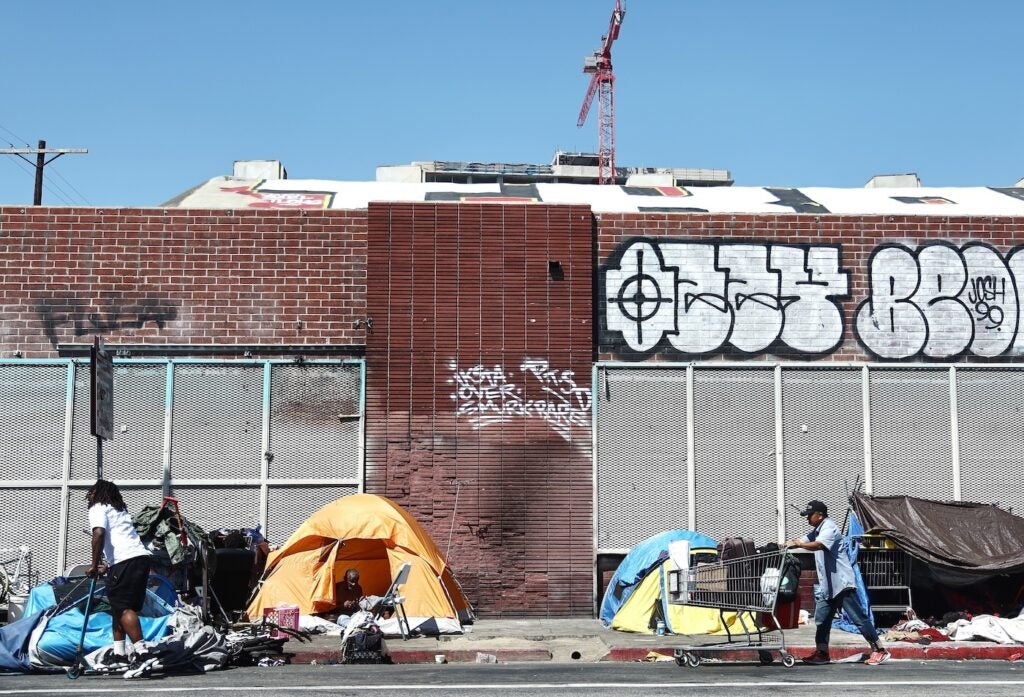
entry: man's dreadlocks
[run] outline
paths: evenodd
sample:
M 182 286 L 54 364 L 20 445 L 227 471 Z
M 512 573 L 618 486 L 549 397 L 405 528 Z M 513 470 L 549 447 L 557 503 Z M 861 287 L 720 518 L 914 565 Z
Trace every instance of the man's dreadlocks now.
M 118 511 L 126 511 L 126 506 L 117 485 L 109 481 L 100 479 L 89 489 L 89 495 L 91 504 L 105 504 L 109 505 Z

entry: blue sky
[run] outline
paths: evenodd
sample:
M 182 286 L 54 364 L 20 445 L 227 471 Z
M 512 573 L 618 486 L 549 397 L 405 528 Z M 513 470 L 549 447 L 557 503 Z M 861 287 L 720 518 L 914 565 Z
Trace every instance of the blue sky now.
M 432 159 L 548 163 L 555 150 L 596 151 L 596 106 L 583 130 L 575 124 L 587 84 L 581 65 L 607 28 L 614 0 L 435 0 L 243 2 L 78 2 L 47 0 L 8 0 L 2 4 L 0 147 L 21 147 L 44 138 L 50 147 L 89 147 L 88 155 L 65 155 L 46 168 L 45 204 L 155 206 L 214 176 L 230 173 L 234 159 L 281 159 L 293 179 L 373 180 L 376 166 Z M 615 46 L 617 164 L 730 169 L 737 185 L 861 187 L 874 173 L 918 172 L 926 186 L 1009 186 L 1024 176 L 1024 62 L 1019 51 L 1024 4 L 1013 0 L 901 1 L 628 0 L 621 35 Z M 0 155 L 0 204 L 31 203 L 32 169 L 12 155 Z

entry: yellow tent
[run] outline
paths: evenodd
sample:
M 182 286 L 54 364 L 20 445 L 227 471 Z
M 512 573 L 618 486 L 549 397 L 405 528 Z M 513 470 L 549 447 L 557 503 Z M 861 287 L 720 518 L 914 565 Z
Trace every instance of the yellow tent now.
M 408 581 L 401 589 L 410 623 L 414 629 L 432 619 L 441 625 L 445 619 L 458 625 L 472 617 L 471 607 L 433 540 L 412 516 L 396 503 L 384 497 L 368 494 L 354 494 L 327 504 L 302 523 L 281 548 L 270 555 L 261 589 L 247 609 L 250 619 L 262 617 L 264 608 L 295 604 L 304 615 L 334 610 L 336 603 L 335 586 L 349 568 L 360 571 L 360 583 L 366 595 L 384 595 L 400 567 L 407 561 L 412 565 Z
M 730 631 L 742 631 L 737 612 L 720 613 L 719 609 L 674 604 L 663 602 L 664 579 L 668 570 L 672 568 L 670 560 L 666 559 L 648 573 L 613 617 L 609 626 L 614 630 L 649 634 L 654 633 L 650 626 L 656 607 L 660 605 L 666 615 L 667 625 L 672 633 L 692 635 L 725 633 L 727 625 Z M 759 623 L 753 614 L 746 613 L 745 621 L 748 628 L 757 628 Z

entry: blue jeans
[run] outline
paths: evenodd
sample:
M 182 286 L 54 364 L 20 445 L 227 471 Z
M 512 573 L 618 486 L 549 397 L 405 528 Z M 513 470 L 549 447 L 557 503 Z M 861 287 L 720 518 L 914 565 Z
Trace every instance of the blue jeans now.
M 876 629 L 867 617 L 864 610 L 859 601 L 853 588 L 847 588 L 840 592 L 832 599 L 817 597 L 814 617 L 816 625 L 815 642 L 818 650 L 827 652 L 833 619 L 840 608 L 844 609 L 852 622 L 859 630 L 864 638 L 868 641 L 873 649 L 878 647 L 878 634 Z

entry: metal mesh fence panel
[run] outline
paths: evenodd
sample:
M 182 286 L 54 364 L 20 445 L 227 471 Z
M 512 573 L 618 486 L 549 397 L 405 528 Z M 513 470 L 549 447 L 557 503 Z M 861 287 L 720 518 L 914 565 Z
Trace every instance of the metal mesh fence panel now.
M 57 543 L 60 526 L 60 488 L 6 488 L 0 492 L 0 547 L 5 549 L 27 544 L 31 551 L 31 572 L 36 580 L 47 580 L 56 574 L 58 547 Z
M 177 498 L 181 515 L 207 532 L 222 527 L 234 528 L 253 527 L 260 521 L 260 491 L 258 486 L 174 486 L 171 494 Z
M 359 441 L 361 426 L 360 403 L 360 366 L 353 364 L 338 365 L 308 363 L 301 365 L 274 364 L 271 369 L 271 406 L 270 451 L 273 456 L 269 466 L 269 477 L 274 478 L 356 478 L 359 474 Z
M 870 388 L 873 495 L 905 495 L 942 500 L 952 499 L 952 462 L 949 375 L 948 370 L 904 369 L 872 369 L 870 373 Z
M 267 528 L 264 533 L 272 544 L 283 544 L 294 531 L 311 515 L 321 507 L 341 497 L 357 493 L 357 487 L 338 487 L 334 486 L 314 487 L 295 487 L 273 486 L 268 489 L 268 517 Z
M 847 495 L 854 487 L 859 474 L 863 482 L 864 464 L 863 394 L 861 371 L 854 369 L 837 369 L 825 370 L 784 368 L 782 374 L 782 407 L 785 501 L 802 509 L 811 498 L 821 500 L 827 504 L 831 515 L 840 520 L 848 506 Z M 807 528 L 806 521 L 788 504 L 785 509 L 785 528 L 787 538 L 803 534 Z
M 956 373 L 961 483 L 962 500 L 997 504 L 1020 515 L 1024 512 L 1024 489 L 1018 485 L 1024 473 L 1021 457 L 1024 445 L 1024 370 L 976 370 L 958 369 Z
M 174 423 L 172 435 L 171 470 L 173 478 L 221 478 L 257 479 L 261 468 L 263 370 L 261 365 L 203 364 L 176 364 L 174 378 Z
M 109 480 L 160 479 L 163 475 L 163 441 L 165 428 L 166 364 L 135 364 L 127 363 L 114 365 L 114 439 L 104 442 L 103 449 L 104 478 Z M 89 363 L 76 363 L 71 468 L 71 479 L 94 479 L 96 475 L 96 440 L 90 429 L 90 372 Z
M 599 372 L 598 393 L 595 400 L 598 424 L 597 501 L 598 549 L 628 548 L 649 536 L 667 529 L 685 528 L 687 524 L 687 464 L 686 369 L 631 369 L 601 368 Z
M 694 374 L 694 433 L 696 492 L 696 529 L 717 539 L 732 535 L 752 536 L 758 544 L 777 539 L 774 397 L 774 378 L 772 370 L 714 369 L 699 368 Z
M 0 479 L 61 479 L 62 473 L 67 377 L 67 365 L 5 365 L 0 365 L 0 412 L 4 419 L 4 425 L 0 432 Z

